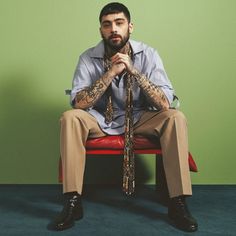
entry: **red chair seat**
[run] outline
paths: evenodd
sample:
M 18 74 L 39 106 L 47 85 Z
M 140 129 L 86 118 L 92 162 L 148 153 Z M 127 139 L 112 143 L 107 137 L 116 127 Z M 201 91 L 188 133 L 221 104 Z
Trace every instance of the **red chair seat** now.
M 122 135 L 116 135 L 112 136 L 106 136 L 98 138 L 88 139 L 86 143 L 86 153 L 89 154 L 93 155 L 98 154 L 107 154 L 105 155 L 112 154 L 116 155 L 121 154 L 123 154 L 124 144 L 124 136 Z M 135 136 L 134 141 L 134 153 L 137 154 L 161 154 L 161 148 L 159 143 L 155 143 L 151 140 L 147 138 L 140 136 Z M 188 160 L 189 162 L 190 171 L 197 172 L 197 166 L 191 154 L 190 152 Z
M 120 155 L 124 154 L 124 136 L 122 135 L 117 135 L 115 136 L 104 136 L 104 137 L 88 139 L 86 143 L 86 154 L 93 155 Z M 137 154 L 162 154 L 161 150 L 160 145 L 159 143 L 155 143 L 149 139 L 141 136 L 135 136 L 134 143 L 134 153 Z M 190 152 L 189 151 L 189 155 L 188 159 L 190 171 L 194 172 L 198 172 L 197 166 Z M 62 182 L 62 169 L 61 162 L 60 160 L 59 167 L 59 182 Z
M 108 136 L 97 138 L 92 139 L 88 139 L 86 143 L 86 149 L 123 149 L 124 147 L 124 136 L 122 135 L 115 135 L 113 136 Z M 141 136 L 135 136 L 134 141 L 134 149 L 158 149 L 156 148 L 160 149 L 160 145 L 153 142 L 151 140 Z

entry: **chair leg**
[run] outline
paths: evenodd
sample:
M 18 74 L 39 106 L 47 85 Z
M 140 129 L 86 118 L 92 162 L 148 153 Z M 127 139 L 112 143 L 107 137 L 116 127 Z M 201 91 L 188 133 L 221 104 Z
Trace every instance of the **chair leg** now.
M 169 195 L 166 178 L 163 163 L 163 159 L 161 155 L 156 155 L 156 189 L 159 193 L 158 195 L 158 199 L 162 204 L 167 205 L 169 200 Z

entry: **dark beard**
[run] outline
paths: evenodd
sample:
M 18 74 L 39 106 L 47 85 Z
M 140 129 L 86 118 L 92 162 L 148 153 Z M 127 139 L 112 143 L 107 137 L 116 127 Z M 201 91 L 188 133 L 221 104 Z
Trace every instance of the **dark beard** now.
M 129 40 L 129 31 L 126 36 L 123 38 L 122 38 L 120 43 L 118 44 L 112 43 L 112 42 L 111 38 L 107 39 L 106 39 L 102 36 L 105 46 L 109 48 L 113 51 L 116 51 L 117 52 L 121 50 L 126 44 Z

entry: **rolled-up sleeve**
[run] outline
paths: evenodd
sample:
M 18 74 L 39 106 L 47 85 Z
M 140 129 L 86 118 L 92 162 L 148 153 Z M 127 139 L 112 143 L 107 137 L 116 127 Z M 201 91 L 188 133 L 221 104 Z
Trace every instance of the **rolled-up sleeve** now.
M 148 59 L 147 60 L 146 67 L 147 65 L 147 77 L 156 85 L 160 87 L 165 94 L 170 104 L 172 103 L 174 95 L 174 91 L 171 83 L 165 71 L 163 63 L 159 55 L 156 50 L 150 48 L 146 55 Z
M 75 97 L 78 92 L 86 88 L 87 87 L 91 86 L 92 82 L 91 76 L 87 67 L 86 62 L 87 58 L 82 55 L 81 55 L 78 62 L 74 75 L 72 83 L 72 89 L 70 99 L 71 104 L 73 107 Z

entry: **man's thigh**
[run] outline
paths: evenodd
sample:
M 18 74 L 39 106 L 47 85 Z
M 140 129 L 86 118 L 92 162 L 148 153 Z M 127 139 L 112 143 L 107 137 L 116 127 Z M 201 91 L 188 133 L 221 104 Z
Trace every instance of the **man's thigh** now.
M 61 120 L 64 119 L 69 120 L 73 120 L 75 119 L 79 121 L 82 126 L 89 131 L 89 138 L 94 138 L 99 137 L 106 136 L 106 135 L 102 130 L 99 125 L 96 118 L 86 111 L 85 111 L 81 109 L 72 109 L 63 113 Z
M 179 111 L 174 109 L 167 109 L 169 110 L 159 111 L 145 111 L 138 122 L 134 125 L 134 133 L 135 135 L 152 136 L 160 136 L 161 131 L 167 119 L 173 116 L 183 116 L 182 112 Z

